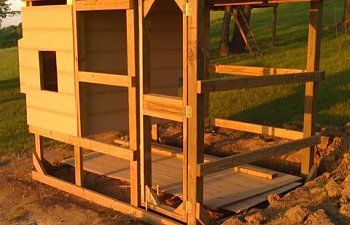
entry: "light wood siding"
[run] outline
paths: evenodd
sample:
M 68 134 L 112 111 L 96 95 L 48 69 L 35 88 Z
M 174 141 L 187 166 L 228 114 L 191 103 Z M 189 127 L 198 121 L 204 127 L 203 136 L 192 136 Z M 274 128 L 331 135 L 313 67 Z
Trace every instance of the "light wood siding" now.
M 93 72 L 110 73 L 123 75 L 127 75 L 127 56 L 126 33 L 126 16 L 125 11 L 94 11 L 90 12 L 80 12 L 84 16 L 85 30 L 85 67 L 84 71 Z
M 166 95 L 178 96 L 179 84 L 179 80 L 182 76 L 182 69 L 183 63 L 182 54 L 182 12 L 178 7 L 174 1 L 168 0 L 163 1 L 156 1 L 152 7 L 153 7 L 146 19 L 146 23 L 149 22 L 150 26 L 151 56 L 150 60 L 151 64 L 151 92 Z
M 24 7 L 22 12 L 23 24 L 23 37 L 19 42 L 19 51 L 21 91 L 27 95 L 27 121 L 29 125 L 72 135 L 77 135 L 77 117 L 75 97 L 73 35 L 73 30 L 72 7 L 65 5 L 57 6 Z M 58 88 L 58 92 L 53 92 L 41 90 L 40 77 L 40 72 L 39 51 L 55 51 L 56 53 Z
M 103 85 L 89 84 L 84 84 L 80 87 L 85 90 L 86 96 L 86 108 L 82 112 L 83 117 L 86 121 L 85 127 L 83 127 L 85 135 L 89 135 L 99 133 L 110 131 L 123 131 L 128 130 L 128 95 L 127 88 L 120 88 Z
M 79 46 L 79 48 L 84 48 L 84 59 L 78 60 L 85 64 L 80 66 L 80 71 L 93 72 L 111 74 L 127 75 L 127 54 L 126 31 L 126 15 L 125 11 L 106 10 L 108 11 L 102 11 L 80 12 L 78 15 L 78 20 L 83 17 L 84 30 L 80 32 L 84 32 L 84 46 Z M 84 135 L 90 135 L 110 131 L 124 131 L 128 130 L 128 95 L 127 88 L 121 88 L 101 85 L 82 83 L 81 90 L 85 95 L 81 108 L 82 117 L 84 122 L 82 127 Z

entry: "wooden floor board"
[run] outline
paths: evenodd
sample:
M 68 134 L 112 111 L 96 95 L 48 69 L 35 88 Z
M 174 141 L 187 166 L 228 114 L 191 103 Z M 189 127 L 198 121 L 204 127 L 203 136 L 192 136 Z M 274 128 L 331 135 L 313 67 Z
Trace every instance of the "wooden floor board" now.
M 266 179 L 255 176 L 249 175 L 229 169 L 221 172 L 209 175 L 204 178 L 204 205 L 213 208 L 217 208 L 223 206 L 231 206 L 233 209 L 232 203 L 236 202 L 240 203 L 245 200 L 256 201 L 267 198 L 264 194 L 285 186 L 300 180 L 299 177 L 277 172 L 277 177 L 271 180 Z M 182 196 L 182 159 L 169 156 L 164 156 L 152 154 L 152 177 L 154 186 L 159 185 L 160 189 L 180 197 Z M 84 155 L 84 170 L 94 173 L 125 181 L 129 181 L 130 177 L 129 165 L 129 161 L 98 153 L 89 153 Z M 74 159 L 66 159 L 64 163 L 74 166 Z M 262 195 L 260 198 L 253 198 Z

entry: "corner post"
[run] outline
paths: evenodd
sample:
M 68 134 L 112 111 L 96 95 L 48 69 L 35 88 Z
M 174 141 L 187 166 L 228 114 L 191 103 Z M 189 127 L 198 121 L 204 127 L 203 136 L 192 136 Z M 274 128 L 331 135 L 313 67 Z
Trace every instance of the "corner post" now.
M 207 66 L 205 62 L 206 46 L 205 42 L 206 40 L 204 32 L 205 32 L 205 1 L 189 0 L 189 4 L 188 25 L 187 29 L 188 37 L 188 52 L 187 56 L 188 76 L 187 75 L 188 83 L 188 104 L 192 109 L 192 114 L 191 118 L 188 118 L 188 145 L 187 149 L 188 171 L 188 201 L 187 205 L 188 221 L 188 225 L 195 225 L 199 224 L 200 218 L 198 218 L 198 209 L 203 203 L 203 177 L 197 177 L 196 170 L 197 165 L 204 162 L 204 151 L 203 147 L 204 135 L 204 122 L 205 100 L 205 95 L 201 94 L 197 95 L 197 80 L 202 80 L 205 76 L 205 72 L 204 68 Z
M 307 62 L 307 69 L 309 72 L 318 71 L 320 62 L 320 54 L 321 40 L 322 26 L 323 0 L 316 1 L 310 1 L 310 13 L 309 32 L 308 39 Z M 307 82 L 305 88 L 304 123 L 304 137 L 309 137 L 315 134 L 315 124 L 316 106 L 316 102 L 318 94 L 319 82 L 315 81 L 316 82 Z M 314 147 L 303 149 L 303 153 L 301 161 L 301 174 L 306 177 L 310 172 L 314 162 Z

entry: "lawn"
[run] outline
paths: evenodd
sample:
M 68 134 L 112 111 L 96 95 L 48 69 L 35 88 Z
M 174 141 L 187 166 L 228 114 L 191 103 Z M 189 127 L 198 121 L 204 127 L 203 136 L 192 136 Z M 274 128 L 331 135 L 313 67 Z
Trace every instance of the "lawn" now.
M 285 5 L 281 4 L 278 11 L 277 46 L 271 48 L 271 31 L 272 9 L 254 9 L 252 17 L 252 29 L 263 52 L 262 56 L 254 58 L 247 54 L 238 55 L 221 58 L 217 58 L 217 48 L 219 41 L 222 13 L 218 12 L 212 13 L 211 26 L 211 62 L 215 63 L 260 66 L 288 68 L 305 68 L 307 35 L 308 4 L 293 4 Z M 233 118 L 243 121 L 247 121 L 278 126 L 291 125 L 301 129 L 303 116 L 303 99 L 304 89 L 303 85 L 282 86 L 210 94 L 210 114 L 223 118 Z M 318 105 L 317 129 L 328 126 L 339 127 L 350 121 L 350 35 L 341 30 L 332 29 L 323 33 L 321 61 L 321 69 L 326 71 L 326 80 L 321 84 Z M 19 93 L 18 66 L 17 48 L 0 49 L 0 155 L 6 153 L 21 153 L 33 145 L 32 138 L 28 133 L 26 123 L 24 95 Z M 324 27 L 332 27 L 341 18 L 343 1 L 325 0 Z

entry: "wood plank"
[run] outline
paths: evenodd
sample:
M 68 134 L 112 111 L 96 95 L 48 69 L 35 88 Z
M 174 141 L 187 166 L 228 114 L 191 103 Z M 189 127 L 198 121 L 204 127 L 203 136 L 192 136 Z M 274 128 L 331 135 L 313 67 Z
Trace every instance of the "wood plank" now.
M 264 193 L 238 202 L 233 203 L 233 204 L 222 207 L 225 209 L 236 213 L 240 213 L 247 209 L 248 209 L 266 201 L 268 196 L 272 194 L 282 194 L 287 192 L 297 187 L 302 185 L 302 184 L 298 182 L 294 182 L 279 188 Z
M 197 82 L 197 93 L 200 94 L 208 92 L 230 91 L 232 90 L 245 89 L 263 87 L 269 86 L 282 85 L 307 82 L 314 81 L 320 82 L 320 81 L 324 80 L 325 72 L 304 72 L 306 73 L 286 74 L 280 77 L 279 75 L 269 76 L 236 78 L 221 79 L 203 80 Z
M 125 75 L 109 74 L 103 73 L 87 72 L 79 71 L 78 73 L 77 71 L 79 81 L 81 82 L 99 84 L 112 86 L 125 87 L 129 87 L 133 86 L 133 78 Z
M 281 144 L 256 150 L 245 152 L 237 155 L 229 156 L 219 160 L 212 162 L 202 163 L 197 166 L 197 176 L 201 177 L 206 175 L 224 170 L 230 168 L 244 164 L 260 161 L 271 157 L 275 157 L 295 151 L 300 150 L 308 146 L 312 146 L 316 145 L 320 143 L 320 135 L 316 135 L 314 136 L 302 139 Z
M 312 2 L 310 4 L 310 11 L 309 34 L 308 38 L 307 59 L 307 69 L 310 71 L 315 71 L 319 70 L 320 66 L 321 37 L 322 31 L 323 4 L 323 0 Z M 319 84 L 318 80 L 313 82 L 307 82 L 305 85 L 304 117 L 304 125 L 303 129 L 305 138 L 314 135 L 315 131 L 315 117 L 317 113 L 316 102 L 318 95 Z M 314 146 L 312 146 L 303 150 L 303 154 L 301 162 L 301 172 L 306 178 L 309 173 L 313 165 L 314 161 Z
M 277 68 L 259 67 L 244 66 L 230 65 L 225 65 L 217 64 L 215 65 L 210 65 L 210 72 L 220 74 L 244 75 L 247 76 L 262 76 L 281 75 L 307 72 L 306 70 L 294 69 Z
M 83 11 L 102 10 L 113 10 L 132 9 L 133 7 L 133 1 L 131 0 L 74 0 L 74 4 L 76 11 Z
M 129 149 L 116 146 L 102 143 L 88 139 L 65 134 L 58 132 L 52 131 L 31 126 L 29 126 L 29 130 L 31 133 L 35 133 L 48 138 L 62 142 L 72 145 L 79 146 L 79 147 L 109 155 L 113 156 L 132 161 L 133 161 L 137 158 L 136 152 Z
M 32 172 L 32 177 L 33 179 L 71 194 L 82 198 L 88 201 L 90 201 L 100 205 L 104 207 L 110 208 L 117 211 L 130 216 L 137 219 L 141 219 L 145 222 L 152 224 L 159 225 L 180 225 L 180 224 L 169 219 L 159 216 L 155 214 L 136 207 L 130 205 L 121 201 L 117 200 L 96 192 L 92 191 L 88 189 L 76 186 L 65 181 L 60 180 L 54 177 L 46 175 L 46 176 L 41 175 L 35 172 Z
M 217 127 L 218 127 L 237 130 L 242 131 L 259 134 L 273 136 L 273 137 L 286 138 L 286 139 L 295 140 L 303 138 L 304 135 L 303 132 L 280 128 L 255 124 L 242 122 L 223 119 L 216 118 L 212 118 L 214 119 L 211 119 L 211 124 Z
M 45 111 L 46 110 L 51 112 L 55 112 L 59 114 L 67 115 L 75 117 L 77 116 L 75 101 L 75 96 L 73 95 L 68 95 L 56 92 L 39 90 L 27 89 L 26 95 L 27 99 L 27 107 L 40 109 Z
M 223 6 L 230 5 L 234 6 L 245 5 L 254 5 L 263 4 L 290 3 L 302 3 L 316 1 L 318 0 L 207 0 L 206 3 L 212 6 Z
M 258 167 L 251 165 L 244 165 L 233 168 L 235 171 L 250 175 L 259 177 L 271 180 L 277 177 L 277 173 L 275 171 L 269 170 L 264 170 L 262 171 L 260 167 Z
M 34 107 L 27 106 L 27 124 L 30 126 L 39 127 L 45 129 L 52 130 L 58 132 L 64 133 L 70 135 L 77 135 L 77 124 L 76 117 L 73 115 L 64 114 L 46 109 L 42 109 Z
M 146 115 L 159 118 L 177 121 L 181 122 L 182 121 L 183 121 L 184 112 L 184 108 L 182 100 L 182 98 L 155 94 L 147 94 L 143 95 L 143 102 L 144 100 L 143 109 L 144 115 Z
M 274 171 L 278 175 L 272 180 L 248 175 L 229 169 L 216 174 L 207 175 L 204 179 L 204 205 L 211 207 L 217 207 L 247 198 L 263 193 L 299 180 L 301 178 Z M 165 156 L 156 154 L 152 154 L 152 179 L 154 188 L 158 185 L 162 191 L 182 197 L 182 159 L 171 156 Z M 89 153 L 84 156 L 85 168 L 87 171 L 125 181 L 129 181 L 129 166 L 127 161 L 98 153 Z M 74 166 L 74 159 L 68 159 L 63 162 Z M 259 167 L 259 170 L 263 171 L 267 169 Z
M 78 146 L 74 146 L 74 155 L 75 173 L 75 184 L 78 186 L 83 186 L 83 153 L 82 149 Z

